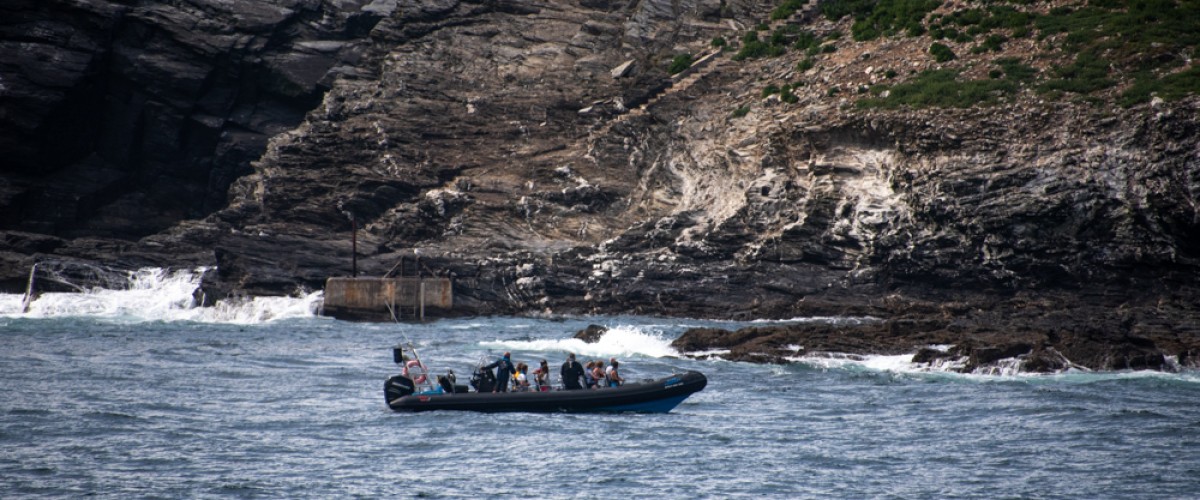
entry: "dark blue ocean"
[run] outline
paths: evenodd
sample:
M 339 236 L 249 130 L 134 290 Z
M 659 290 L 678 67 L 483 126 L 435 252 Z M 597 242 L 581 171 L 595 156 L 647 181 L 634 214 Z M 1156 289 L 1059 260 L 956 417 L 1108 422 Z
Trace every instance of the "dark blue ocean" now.
M 439 321 L 421 325 L 347 323 L 310 316 L 311 298 L 233 304 L 219 310 L 191 310 L 161 289 L 143 294 L 71 294 L 41 298 L 29 314 L 13 311 L 20 297 L 0 296 L 0 498 L 357 498 L 405 497 L 914 498 L 1200 498 L 1200 373 L 1068 373 L 1048 376 L 970 375 L 920 371 L 898 356 L 851 360 L 801 359 L 786 367 L 678 358 L 668 344 L 688 327 L 740 324 L 643 317 L 597 317 L 558 319 L 495 318 Z M 710 385 L 668 414 L 393 414 L 383 403 L 382 384 L 395 370 L 389 348 L 410 340 L 435 373 L 453 368 L 462 381 L 481 357 L 511 350 L 517 360 L 559 365 L 570 350 L 585 359 L 619 358 L 627 378 L 652 378 L 684 369 L 708 374 Z M 585 345 L 569 337 L 593 322 L 613 328 L 597 345 Z

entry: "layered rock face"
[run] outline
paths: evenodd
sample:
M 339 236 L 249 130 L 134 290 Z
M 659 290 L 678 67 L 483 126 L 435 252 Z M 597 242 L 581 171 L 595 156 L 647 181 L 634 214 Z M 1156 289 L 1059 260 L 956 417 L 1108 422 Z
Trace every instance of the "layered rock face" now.
M 161 231 L 182 220 L 200 218 L 226 205 L 229 184 L 250 172 L 250 163 L 261 155 L 268 138 L 296 126 L 336 78 L 367 76 L 375 66 L 363 63 L 368 31 L 394 8 L 396 2 L 296 0 L 258 0 L 238 2 L 207 0 L 167 1 L 15 1 L 0 6 L 0 95 L 5 100 L 0 116 L 0 151 L 4 151 L 4 178 L 0 188 L 0 229 L 74 238 L 83 236 L 134 239 Z
M 858 110 L 844 93 L 883 59 L 908 57 L 882 43 L 869 54 L 834 54 L 830 69 L 801 72 L 789 61 L 733 62 L 726 53 L 684 78 L 671 79 L 666 70 L 675 54 L 705 54 L 714 36 L 735 39 L 774 7 L 774 3 L 709 1 L 442 2 L 288 2 L 237 26 L 242 42 L 199 42 L 206 30 L 133 29 L 151 20 L 177 26 L 151 14 L 203 2 L 108 7 L 121 15 L 99 16 L 93 3 L 73 22 L 108 37 L 85 46 L 126 47 L 129 33 L 159 33 L 160 43 L 210 47 L 206 85 L 191 85 L 197 50 L 123 66 L 132 56 L 78 64 L 81 82 L 101 68 L 170 68 L 171 89 L 194 89 L 191 100 L 155 94 L 105 104 L 96 116 L 128 116 L 130 102 L 141 103 L 139 117 L 164 108 L 158 123 L 187 123 L 209 141 L 204 154 L 189 156 L 187 142 L 150 140 L 163 126 L 136 127 L 139 144 L 167 144 L 188 161 L 170 164 L 183 176 L 206 179 L 170 199 L 187 208 L 172 219 L 204 215 L 232 182 L 226 207 L 110 252 L 152 260 L 165 255 L 218 268 L 206 286 L 209 298 L 234 293 L 287 293 L 351 271 L 351 232 L 357 228 L 358 272 L 376 276 L 399 269 L 454 276 L 457 308 L 462 314 L 633 313 L 740 319 L 833 314 L 923 320 L 950 315 L 969 318 L 978 339 L 1005 332 L 1004 319 L 1038 325 L 1036 346 L 1051 345 L 1084 327 L 1064 324 L 1086 316 L 1103 335 L 1195 335 L 1185 326 L 1197 304 L 1200 155 L 1197 99 L 1125 108 L 1043 100 L 1029 92 L 1010 105 L 960 110 Z M 73 243 L 57 249 L 32 234 L 9 232 L 8 276 L 17 283 L 36 252 L 104 256 Z M 54 175 L 36 175 L 29 167 L 7 177 L 8 206 L 36 206 L 19 200 L 23 185 L 64 176 L 84 160 L 125 169 L 129 162 L 91 152 L 63 159 Z M 760 97 L 764 81 L 810 81 L 791 105 Z M 211 112 L 203 89 L 231 89 L 220 78 L 244 80 L 243 95 Z M 4 122 L 28 138 L 56 123 L 46 104 L 42 122 Z M 47 154 L 45 146 L 25 140 L 4 146 L 30 162 Z M 100 206 L 117 210 L 141 200 L 133 189 Z M 1195 344 L 1160 341 L 1165 356 L 1180 356 Z M 114 135 L 128 136 L 127 120 L 111 126 Z M 903 349 L 917 350 L 924 340 L 911 335 Z M 273 134 L 261 156 L 250 146 Z M 1003 312 L 1024 308 L 1046 312 L 1022 316 Z M 28 105 L 69 100 L 29 97 Z M 1118 316 L 1093 316 L 1111 308 L 1125 308 Z M 217 1 L 206 12 L 234 12 Z M 308 110 L 299 126 L 286 124 Z

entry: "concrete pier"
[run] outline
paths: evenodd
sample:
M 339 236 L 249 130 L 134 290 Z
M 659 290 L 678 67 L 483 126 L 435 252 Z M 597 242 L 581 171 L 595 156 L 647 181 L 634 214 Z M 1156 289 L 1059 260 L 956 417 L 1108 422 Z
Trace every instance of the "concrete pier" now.
M 336 277 L 327 279 L 324 292 L 323 314 L 339 319 L 362 321 L 420 321 L 426 318 L 443 316 L 453 308 L 453 287 L 450 279 L 431 277 L 365 278 Z

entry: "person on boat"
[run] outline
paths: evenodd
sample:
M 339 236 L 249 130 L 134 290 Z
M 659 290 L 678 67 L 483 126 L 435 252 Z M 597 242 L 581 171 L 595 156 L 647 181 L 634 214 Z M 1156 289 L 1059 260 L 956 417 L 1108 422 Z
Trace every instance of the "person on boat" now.
M 576 390 L 584 388 L 580 384 L 580 378 L 584 376 L 584 368 L 577 362 L 574 353 L 569 353 L 567 359 L 563 364 L 560 371 L 560 375 L 565 389 L 570 390 Z
M 596 380 L 593 374 L 595 365 L 595 361 L 589 361 L 584 368 L 585 387 L 590 390 L 596 386 Z
M 611 364 L 606 371 L 606 376 L 608 380 L 608 387 L 618 387 L 623 384 L 624 380 L 618 373 L 619 362 L 615 358 L 611 359 Z
M 529 390 L 530 385 L 527 378 L 528 366 L 525 362 L 521 362 L 516 365 L 516 370 L 513 376 L 513 387 L 516 392 L 525 392 Z
M 419 385 L 425 383 L 427 379 L 425 366 L 418 360 L 409 358 L 402 355 L 401 359 L 404 362 L 402 370 L 402 375 L 412 378 L 416 375 L 414 382 Z
M 482 367 L 485 370 L 496 368 L 496 385 L 492 392 L 507 392 L 510 375 L 515 372 L 515 368 L 511 360 L 511 352 L 505 352 L 503 357 L 494 362 Z
M 549 369 L 547 361 L 544 358 L 540 363 L 539 367 L 534 372 L 534 383 L 536 391 L 544 391 L 549 389 Z
M 605 386 L 605 381 L 606 377 L 603 362 L 598 360 L 593 362 L 592 375 L 595 382 L 595 387 L 597 388 Z
M 403 372 L 404 376 L 411 376 L 416 375 L 416 379 L 412 380 L 418 384 L 424 384 L 428 377 L 426 373 L 425 365 L 421 365 L 421 361 L 410 360 L 403 364 L 404 366 Z

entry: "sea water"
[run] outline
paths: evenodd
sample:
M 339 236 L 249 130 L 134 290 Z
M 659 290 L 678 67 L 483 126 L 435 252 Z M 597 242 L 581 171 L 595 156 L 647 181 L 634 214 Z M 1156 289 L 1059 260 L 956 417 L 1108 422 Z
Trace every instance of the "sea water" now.
M 903 356 L 799 358 L 784 366 L 682 358 L 669 345 L 690 326 L 736 328 L 744 324 L 653 317 L 489 318 L 445 320 L 422 324 L 350 324 L 316 316 L 319 294 L 287 299 L 242 300 L 199 309 L 191 302 L 197 274 L 149 270 L 131 278 L 130 289 L 42 295 L 23 312 L 21 296 L 0 295 L 0 498 L 379 498 L 383 497 L 714 498 L 1200 498 L 1200 374 L 1147 372 L 969 375 L 916 367 Z M 506 351 L 533 366 L 543 358 L 556 368 L 571 351 L 583 360 L 619 358 L 626 379 L 652 378 L 683 370 L 698 370 L 709 376 L 709 385 L 668 414 L 559 414 L 393 413 L 384 405 L 382 385 L 393 373 L 391 346 L 411 343 L 433 372 L 454 371 L 463 382 L 477 363 Z M 607 325 L 611 330 L 594 345 L 570 338 L 589 324 Z M 796 318 L 800 321 L 866 321 L 870 318 Z

